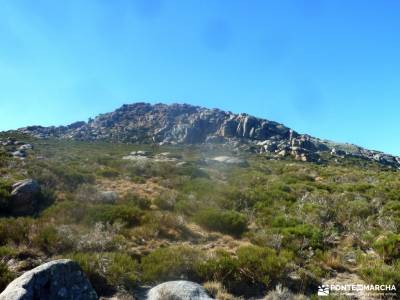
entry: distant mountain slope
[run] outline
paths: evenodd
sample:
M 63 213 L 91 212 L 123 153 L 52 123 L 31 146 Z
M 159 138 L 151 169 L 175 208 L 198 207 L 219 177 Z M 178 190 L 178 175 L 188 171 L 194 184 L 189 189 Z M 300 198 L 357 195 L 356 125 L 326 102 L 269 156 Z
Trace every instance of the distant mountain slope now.
M 104 140 L 116 142 L 172 144 L 227 143 L 238 146 L 243 145 L 249 146 L 256 151 L 282 157 L 291 155 L 296 159 L 306 161 L 318 161 L 321 153 L 328 153 L 334 156 L 345 157 L 350 156 L 375 161 L 391 167 L 400 168 L 400 158 L 395 156 L 376 151 L 369 150 L 353 145 L 330 142 L 299 133 L 279 123 L 254 117 L 247 114 L 236 114 L 216 109 L 210 109 L 184 104 L 174 104 L 170 105 L 160 104 L 137 103 L 123 106 L 113 112 L 102 114 L 87 122 L 77 122 L 67 126 L 52 127 L 32 126 L 19 129 L 19 131 L 41 138 L 58 137 L 56 138 L 83 140 L 91 141 L 96 140 Z

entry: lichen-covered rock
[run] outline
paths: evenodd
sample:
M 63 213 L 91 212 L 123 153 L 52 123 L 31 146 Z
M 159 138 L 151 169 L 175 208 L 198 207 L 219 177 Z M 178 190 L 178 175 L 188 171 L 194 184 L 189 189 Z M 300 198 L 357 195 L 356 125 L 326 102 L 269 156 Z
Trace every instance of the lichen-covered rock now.
M 0 300 L 93 300 L 99 298 L 77 263 L 66 259 L 57 260 L 43 264 L 32 270 L 25 273 L 10 283 L 4 291 L 0 295 Z
M 118 193 L 114 191 L 103 191 L 99 192 L 96 198 L 97 201 L 104 203 L 110 204 L 114 204 L 118 199 Z
M 200 285 L 196 283 L 188 281 L 170 281 L 158 285 L 152 288 L 148 293 L 148 300 L 214 300 L 206 292 L 204 288 Z
M 38 207 L 41 193 L 41 190 L 38 182 L 32 179 L 26 179 L 17 182 L 12 185 L 11 199 L 9 204 L 11 213 L 15 215 L 26 215 L 34 213 Z

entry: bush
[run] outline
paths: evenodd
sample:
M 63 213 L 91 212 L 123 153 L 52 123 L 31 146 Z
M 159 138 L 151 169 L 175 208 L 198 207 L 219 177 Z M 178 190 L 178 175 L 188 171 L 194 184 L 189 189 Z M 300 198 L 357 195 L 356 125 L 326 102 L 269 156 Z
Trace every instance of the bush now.
M 10 192 L 11 194 L 11 185 L 8 184 L 0 181 L 0 214 L 3 214 L 8 212 L 9 205 L 9 201 L 11 197 Z
M 63 165 L 65 166 L 54 167 L 51 169 L 58 178 L 58 181 L 63 184 L 64 188 L 70 191 L 74 191 L 80 184 L 87 183 L 92 183 L 95 181 L 95 177 L 93 175 L 81 170 L 75 168 L 71 166 L 67 166 Z
M 26 242 L 30 240 L 30 230 L 34 222 L 31 218 L 25 218 L 19 217 L 21 218 L 6 218 L 0 219 L 0 245 L 4 245 L 8 243 L 14 243 L 18 245 Z
M 78 263 L 88 277 L 94 288 L 99 295 L 106 295 L 114 292 L 115 288 L 124 289 L 130 291 L 136 286 L 139 279 L 139 265 L 133 258 L 126 254 L 122 253 L 111 252 L 109 253 L 75 253 L 69 257 Z
M 229 290 L 239 294 L 251 294 L 255 292 L 254 287 L 258 286 L 261 290 L 272 286 L 279 281 L 287 270 L 287 266 L 292 259 L 292 253 L 283 251 L 278 254 L 274 249 L 255 246 L 246 246 L 238 249 L 235 257 L 224 251 L 217 252 L 216 256 L 198 265 L 197 269 L 201 277 L 206 280 L 212 280 L 222 282 Z
M 0 258 L 4 259 L 5 258 L 9 258 L 13 257 L 17 254 L 17 250 L 15 248 L 8 246 L 0 246 Z
M 209 176 L 207 172 L 201 169 L 200 169 L 194 165 L 190 164 L 185 164 L 187 165 L 182 166 L 179 168 L 178 169 L 178 175 L 184 176 L 188 176 L 192 179 L 197 178 L 209 178 Z
M 7 286 L 15 277 L 15 275 L 11 272 L 9 270 L 6 265 L 2 262 L 0 260 L 0 291 L 3 291 Z
M 139 207 L 141 209 L 145 210 L 150 208 L 151 202 L 150 200 L 144 197 L 140 197 L 134 194 L 130 193 L 128 193 L 128 194 L 124 196 L 123 201 L 126 202 L 131 205 Z
M 143 273 L 143 278 L 146 282 L 153 283 L 171 280 L 183 279 L 196 280 L 196 274 L 195 269 L 197 264 L 202 260 L 202 256 L 201 252 L 190 247 L 184 246 L 174 246 L 176 247 L 163 248 L 159 248 L 143 258 L 141 262 Z
M 238 264 L 237 260 L 231 254 L 227 252 L 222 250 L 218 250 L 213 257 L 201 263 L 197 266 L 197 270 L 202 279 L 207 280 L 220 281 L 226 284 L 230 284 L 234 281 L 236 276 L 234 272 L 237 272 Z
M 120 173 L 116 170 L 111 168 L 104 168 L 96 172 L 99 176 L 107 178 L 111 178 L 118 177 Z
M 392 265 L 385 264 L 384 261 L 374 258 L 370 261 L 365 261 L 359 270 L 361 276 L 367 283 L 372 284 L 394 285 L 398 286 L 400 283 L 400 263 L 398 262 Z
M 103 204 L 101 205 L 94 205 L 89 208 L 87 217 L 86 217 L 89 222 L 93 224 L 100 222 L 113 224 L 117 222 L 125 224 L 128 226 L 133 226 L 139 224 L 142 213 L 140 209 L 136 207 L 128 205 L 122 204 L 115 205 L 107 204 Z
M 164 210 L 173 210 L 175 206 L 176 202 L 177 195 L 175 193 L 171 192 L 162 192 L 161 195 L 154 199 L 153 202 L 159 209 Z
M 400 234 L 399 234 L 390 233 L 385 236 L 379 238 L 374 242 L 373 247 L 383 258 L 383 259 L 388 261 L 399 258 L 400 256 Z
M 207 229 L 212 230 L 218 231 L 224 233 L 236 236 L 242 235 L 247 229 L 247 220 L 246 216 L 242 214 L 235 211 L 223 211 L 212 209 L 205 209 L 200 211 L 195 215 L 194 219 L 196 223 Z
M 295 250 L 302 249 L 310 247 L 317 248 L 323 248 L 323 236 L 320 228 L 310 224 L 303 224 L 297 219 L 293 217 L 287 217 L 283 215 L 273 216 L 274 210 L 272 209 L 263 209 L 263 217 L 262 222 L 266 223 L 272 227 L 272 231 L 282 236 L 282 243 L 288 248 Z M 264 216 L 268 216 L 267 218 Z
M 82 221 L 87 215 L 88 206 L 86 203 L 82 203 L 77 201 L 64 201 L 56 203 L 45 210 L 42 214 L 41 218 L 44 220 L 52 220 L 54 219 L 61 223 L 67 224 L 74 223 L 78 223 Z
M 57 228 L 51 225 L 47 225 L 43 227 L 39 227 L 39 231 L 33 239 L 33 245 L 42 250 L 48 254 L 55 254 L 70 251 L 74 246 L 73 241 L 64 234 L 58 231 Z
M 278 231 L 283 235 L 283 244 L 286 244 L 287 247 L 295 250 L 298 249 L 303 249 L 308 247 L 317 248 L 323 248 L 323 237 L 322 233 L 320 229 L 312 225 L 306 224 L 300 224 L 295 226 L 291 227 L 284 228 Z

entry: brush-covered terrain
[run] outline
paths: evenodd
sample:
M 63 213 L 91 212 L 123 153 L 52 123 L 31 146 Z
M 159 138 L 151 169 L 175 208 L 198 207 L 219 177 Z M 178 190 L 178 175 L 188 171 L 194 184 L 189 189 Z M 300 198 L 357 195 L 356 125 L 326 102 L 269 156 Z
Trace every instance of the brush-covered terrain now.
M 0 135 L 0 140 L 13 139 L 32 145 L 24 160 L 9 155 L 17 146 L 10 145 L 0 146 L 0 290 L 4 289 L 13 278 L 46 261 L 57 258 L 72 258 L 80 264 L 99 295 L 105 297 L 118 294 L 123 299 L 134 297 L 145 287 L 173 279 L 188 279 L 204 285 L 217 299 L 260 298 L 288 289 L 292 294 L 314 296 L 321 281 L 336 282 L 346 281 L 377 284 L 400 284 L 400 173 L 373 162 L 351 158 L 339 160 L 327 158 L 320 163 L 301 162 L 289 157 L 278 160 L 267 155 L 239 151 L 228 146 L 212 144 L 204 145 L 159 146 L 33 138 L 26 135 L 8 132 Z M 12 211 L 11 194 L 12 184 L 27 177 L 37 181 L 41 188 L 39 204 L 30 214 L 19 215 Z

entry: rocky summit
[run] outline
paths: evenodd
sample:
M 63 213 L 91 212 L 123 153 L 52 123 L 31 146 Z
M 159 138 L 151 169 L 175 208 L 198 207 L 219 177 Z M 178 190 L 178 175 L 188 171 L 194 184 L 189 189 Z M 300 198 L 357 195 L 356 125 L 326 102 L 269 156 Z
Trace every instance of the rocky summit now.
M 400 168 L 400 158 L 377 151 L 368 150 L 351 144 L 341 144 L 319 139 L 305 134 L 301 134 L 279 123 L 259 118 L 246 114 L 237 114 L 216 109 L 210 109 L 184 104 L 174 104 L 170 105 L 162 104 L 135 103 L 123 106 L 113 112 L 100 115 L 86 122 L 77 122 L 67 126 L 52 127 L 32 126 L 19 129 L 19 131 L 41 138 L 48 138 L 52 137 L 90 141 L 100 140 L 116 142 L 131 143 L 176 144 L 222 143 L 236 147 L 243 147 L 279 158 L 290 156 L 302 161 L 320 161 L 322 156 L 327 155 L 339 158 L 352 157 L 374 161 L 393 168 Z

